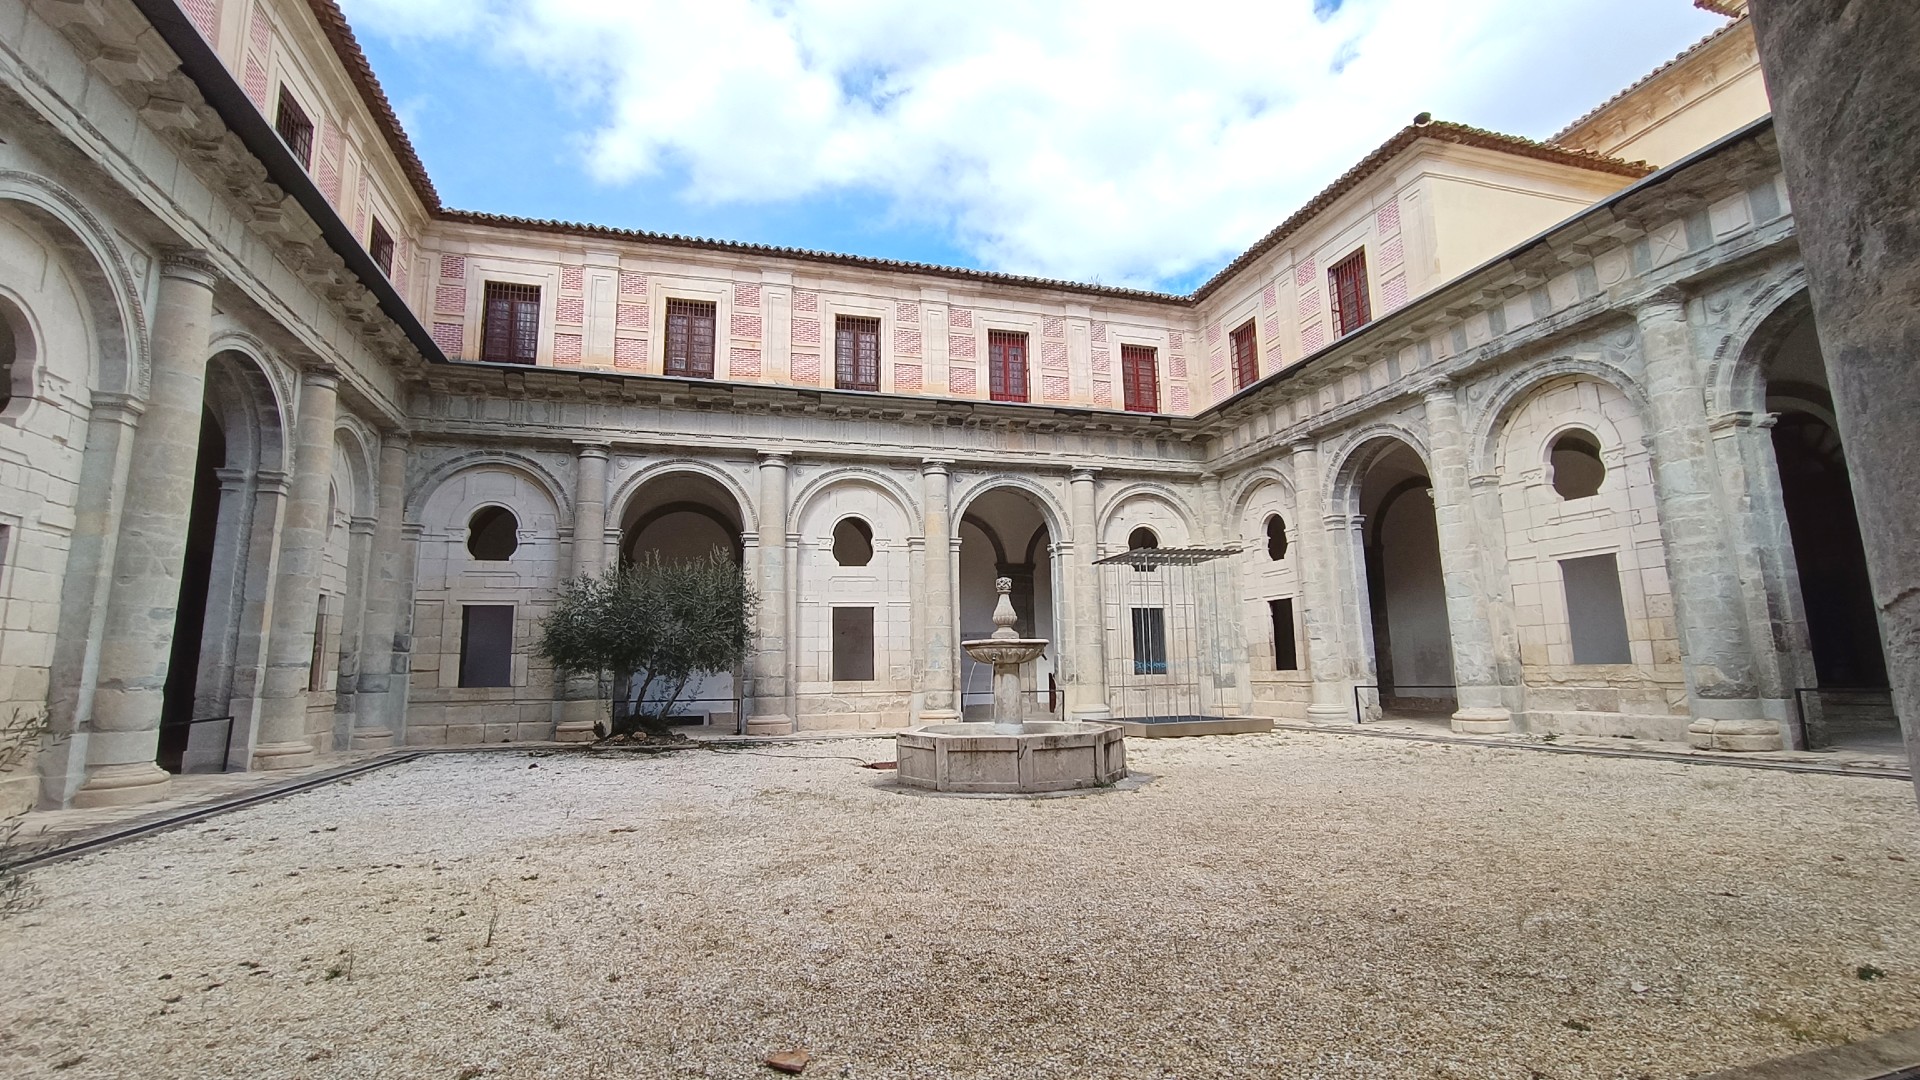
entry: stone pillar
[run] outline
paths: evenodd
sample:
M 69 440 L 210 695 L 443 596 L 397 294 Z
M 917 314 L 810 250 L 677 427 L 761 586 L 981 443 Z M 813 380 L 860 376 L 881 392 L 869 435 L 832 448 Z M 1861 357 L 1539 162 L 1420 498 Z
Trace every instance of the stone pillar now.
M 101 631 L 97 679 L 87 741 L 86 781 L 73 797 L 74 806 L 94 807 L 135 803 L 165 796 L 171 777 L 154 763 L 178 603 L 204 405 L 204 385 L 216 274 L 199 253 L 171 255 L 163 264 L 153 312 L 150 392 L 136 431 L 113 554 L 113 578 Z
M 1424 404 L 1430 439 L 1431 469 L 1436 521 L 1452 649 L 1457 707 L 1451 723 L 1456 732 L 1482 734 L 1512 731 L 1512 719 L 1505 689 L 1499 683 L 1495 660 L 1494 639 L 1482 577 L 1482 551 L 1477 536 L 1472 493 L 1468 480 L 1468 456 L 1453 386 L 1443 379 L 1426 390 Z
M 1494 676 L 1497 684 L 1512 694 L 1508 707 L 1513 710 L 1524 706 L 1523 682 L 1517 631 L 1515 627 L 1504 510 L 1499 489 L 1500 479 L 1497 473 L 1474 473 L 1468 480 L 1472 501 L 1476 542 L 1480 553 L 1481 583 L 1494 645 Z
M 788 617 L 788 546 L 786 542 L 786 519 L 788 515 L 790 454 L 774 452 L 760 454 L 758 511 L 759 531 L 759 599 L 752 664 L 752 691 L 748 705 L 747 735 L 780 735 L 792 733 L 796 725 L 789 694 Z
M 923 461 L 921 472 L 924 511 L 923 526 L 924 541 L 923 572 L 919 585 L 921 604 L 925 614 L 921 723 L 944 723 L 959 720 L 957 688 L 957 652 L 953 570 L 957 544 L 951 517 L 951 485 L 948 461 L 929 459 Z
M 327 518 L 335 436 L 338 377 L 330 368 L 314 367 L 303 373 L 290 487 L 280 538 L 280 573 L 274 591 L 274 609 L 262 692 L 259 742 L 255 749 L 254 768 L 281 769 L 305 766 L 315 761 L 315 749 L 308 733 L 307 693 L 328 523 Z
M 1312 700 L 1307 711 L 1308 720 L 1322 724 L 1353 723 L 1352 686 L 1339 633 L 1338 596 L 1334 554 L 1330 540 L 1318 449 L 1311 441 L 1292 446 L 1292 469 L 1296 495 L 1296 544 L 1300 561 L 1297 573 L 1301 596 L 1301 616 L 1307 647 L 1308 670 L 1312 680 Z
M 1070 589 L 1072 619 L 1071 630 L 1072 670 L 1068 685 L 1070 720 L 1097 721 L 1111 716 L 1106 684 L 1104 612 L 1099 583 L 1099 569 L 1093 564 L 1099 556 L 1096 513 L 1095 482 L 1097 469 L 1077 468 L 1070 475 L 1071 544 L 1067 549 L 1064 579 Z
M 610 446 L 602 443 L 581 443 L 577 445 L 575 512 L 573 530 L 571 577 L 597 576 L 604 570 L 607 509 L 607 477 Z M 562 719 L 556 727 L 555 738 L 563 742 L 583 742 L 592 740 L 594 724 L 604 718 L 598 675 L 577 673 L 565 679 Z
M 1698 748 L 1769 751 L 1783 746 L 1780 723 L 1765 718 L 1758 696 L 1742 596 L 1717 489 L 1716 460 L 1711 446 L 1702 390 L 1684 301 L 1675 290 L 1663 290 L 1636 311 L 1650 403 L 1650 438 L 1662 534 L 1672 586 L 1691 718 L 1689 740 Z
M 383 436 L 380 456 L 373 551 L 368 577 L 366 619 L 362 635 L 354 728 L 349 746 L 357 750 L 378 750 L 392 746 L 394 735 L 391 696 L 394 676 L 395 637 L 402 609 L 412 603 L 410 591 L 402 586 L 403 564 L 409 554 L 403 537 L 405 482 L 408 443 L 405 435 L 390 433 Z
M 340 637 L 337 650 L 339 669 L 335 684 L 335 724 L 332 748 L 338 750 L 351 749 L 358 710 L 357 704 L 367 620 L 377 518 L 353 517 L 349 521 L 346 593 L 343 602 Z
M 1911 301 L 1920 288 L 1920 203 L 1913 198 L 1913 177 L 1920 174 L 1920 59 L 1912 45 L 1920 36 L 1920 7 L 1907 0 L 1855 0 L 1848 4 L 1753 0 L 1752 15 L 1770 95 L 1796 229 L 1848 466 L 1885 649 L 1895 709 L 1900 718 L 1916 785 L 1920 787 L 1920 561 L 1911 556 L 1920 528 L 1920 503 L 1911 494 L 1920 478 L 1920 457 L 1913 452 L 1912 418 L 1920 414 L 1920 382 L 1913 367 L 1920 354 L 1920 312 Z

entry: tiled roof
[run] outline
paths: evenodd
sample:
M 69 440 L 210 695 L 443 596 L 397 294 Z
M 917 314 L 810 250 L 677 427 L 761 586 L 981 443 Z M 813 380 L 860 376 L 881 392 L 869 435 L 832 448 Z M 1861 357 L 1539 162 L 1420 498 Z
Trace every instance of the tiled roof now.
M 1488 149 L 1637 179 L 1655 171 L 1645 162 L 1629 162 L 1591 152 L 1553 145 L 1460 124 L 1429 120 L 1425 114 L 1381 145 L 1197 289 L 1191 299 L 1202 300 L 1253 261 L 1280 245 L 1333 203 L 1373 175 L 1404 150 L 1423 139 Z
M 382 88 L 336 0 L 308 0 L 310 9 L 326 34 L 420 200 L 431 214 L 441 209 L 440 197 Z
M 1737 19 L 1710 33 L 1699 41 L 1581 116 L 1549 139 L 1549 143 L 1559 143 L 1619 102 L 1656 79 L 1713 42 L 1730 33 L 1743 23 L 1745 19 Z

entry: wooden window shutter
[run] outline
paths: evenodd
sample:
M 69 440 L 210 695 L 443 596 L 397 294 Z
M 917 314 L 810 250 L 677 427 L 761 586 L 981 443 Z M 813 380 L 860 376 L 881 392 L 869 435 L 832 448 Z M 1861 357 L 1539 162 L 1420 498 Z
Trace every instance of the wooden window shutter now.
M 1231 350 L 1236 389 L 1242 389 L 1257 381 L 1259 377 L 1256 336 L 1254 322 L 1250 320 L 1231 333 Z
M 836 388 L 848 390 L 878 391 L 880 387 L 879 366 L 880 319 L 839 315 L 836 320 L 835 350 L 836 360 Z
M 1363 247 L 1328 270 L 1333 302 L 1333 321 L 1339 335 L 1344 336 L 1361 328 L 1371 321 L 1370 303 L 1368 294 L 1365 256 Z
M 1121 360 L 1124 408 L 1128 411 L 1143 412 L 1159 412 L 1159 402 L 1157 380 L 1157 351 L 1150 347 L 1122 344 L 1121 349 Z
M 490 362 L 531 365 L 536 362 L 539 334 L 540 290 L 538 286 L 489 282 L 485 285 L 481 360 Z
M 716 303 L 669 299 L 667 305 L 665 374 L 697 378 L 713 378 L 715 373 L 715 328 L 717 309 Z
M 1028 402 L 1027 337 L 1024 333 L 994 330 L 989 332 L 989 366 L 990 398 L 997 401 Z

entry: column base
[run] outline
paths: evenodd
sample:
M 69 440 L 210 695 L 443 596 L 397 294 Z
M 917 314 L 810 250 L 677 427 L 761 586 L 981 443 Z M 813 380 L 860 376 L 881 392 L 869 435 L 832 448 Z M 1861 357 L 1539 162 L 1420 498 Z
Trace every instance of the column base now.
M 794 717 L 783 715 L 750 716 L 747 721 L 745 733 L 749 736 L 778 736 L 794 734 L 796 727 Z
M 1694 720 L 1688 727 L 1688 742 L 1694 749 L 1740 752 L 1781 751 L 1784 747 L 1779 723 L 1769 720 L 1730 720 L 1703 718 Z
M 377 751 L 389 749 L 393 744 L 394 734 L 390 729 L 382 728 L 355 729 L 349 741 L 350 749 L 357 751 Z
M 595 724 L 606 722 L 606 710 L 599 699 L 570 699 L 562 704 L 563 720 L 555 726 L 554 740 L 565 743 L 584 743 L 593 742 L 599 737 L 595 731 Z
M 158 800 L 170 795 L 172 775 L 151 762 L 103 766 L 90 770 L 86 782 L 74 794 L 71 806 L 85 809 L 129 805 Z
M 1326 726 L 1353 726 L 1359 723 L 1351 707 L 1346 705 L 1314 704 L 1307 707 L 1306 716 L 1309 723 Z
M 1494 707 L 1461 708 L 1451 716 L 1452 732 L 1464 734 L 1499 734 L 1513 732 L 1512 713 L 1506 708 Z
M 314 764 L 317 760 L 317 755 L 310 743 L 302 741 L 261 745 L 255 748 L 252 764 L 254 770 L 266 771 L 299 768 Z

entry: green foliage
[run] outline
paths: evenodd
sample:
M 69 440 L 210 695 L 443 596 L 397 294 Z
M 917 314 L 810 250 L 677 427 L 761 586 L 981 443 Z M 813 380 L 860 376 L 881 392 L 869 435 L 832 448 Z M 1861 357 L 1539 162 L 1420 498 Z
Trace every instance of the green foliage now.
M 537 651 L 561 671 L 598 675 L 620 689 L 637 676 L 641 681 L 638 710 L 630 712 L 616 703 L 609 734 L 620 736 L 643 730 L 652 735 L 668 735 L 673 708 L 691 681 L 702 675 L 736 670 L 747 657 L 751 620 L 759 599 L 727 552 L 717 549 L 701 560 L 666 562 L 650 555 L 637 565 L 612 567 L 597 577 L 584 575 L 563 584 L 554 607 L 543 623 Z

